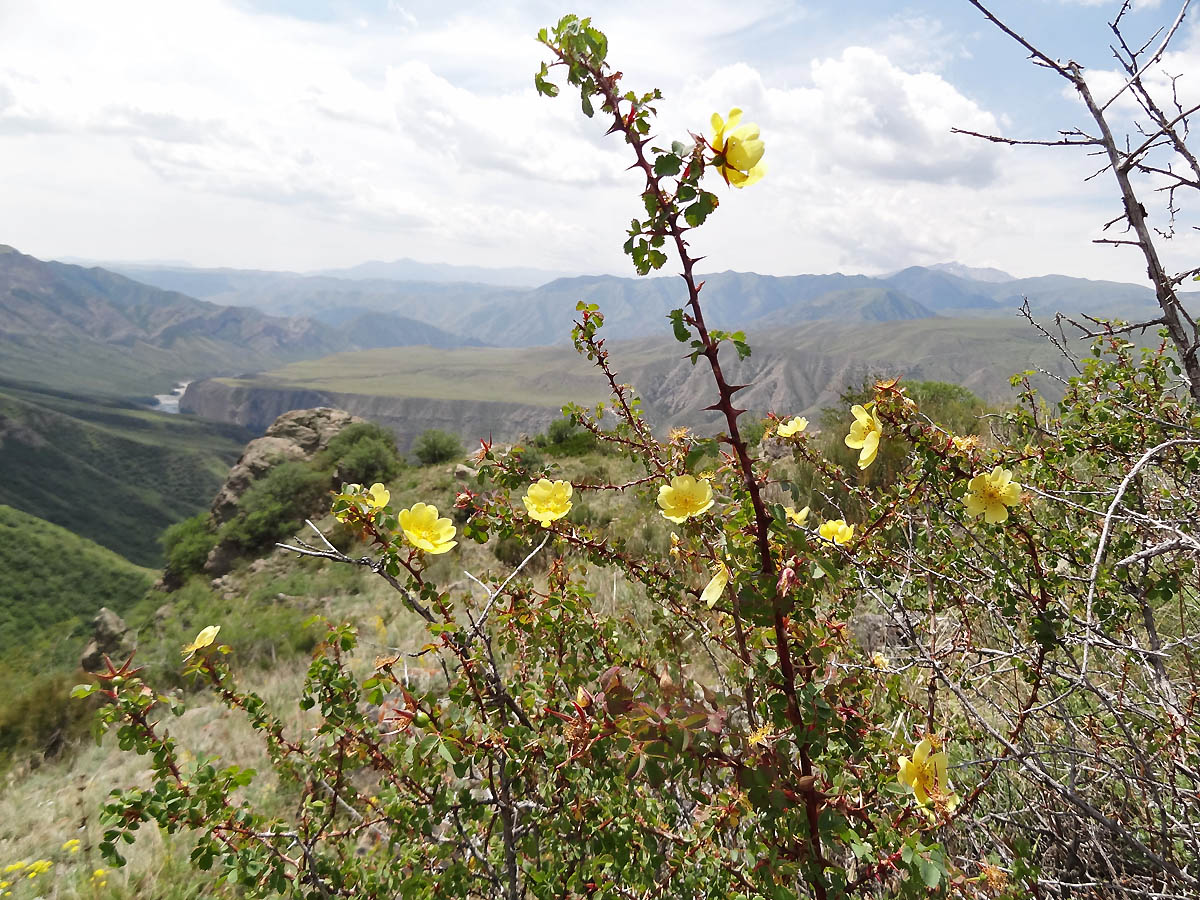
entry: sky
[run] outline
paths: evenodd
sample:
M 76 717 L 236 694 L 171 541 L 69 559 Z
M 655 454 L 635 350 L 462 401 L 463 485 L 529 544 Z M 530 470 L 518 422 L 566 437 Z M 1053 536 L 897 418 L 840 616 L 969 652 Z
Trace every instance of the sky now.
M 841 272 L 874 274 L 945 261 L 1000 268 L 1020 277 L 1051 272 L 1141 282 L 1146 268 L 1135 250 L 1092 244 L 1121 207 L 1110 174 L 1084 182 L 1100 165 L 1078 148 L 1004 147 L 951 133 L 953 127 L 1039 140 L 1087 123 L 1086 111 L 1057 75 L 1029 64 L 1022 49 L 988 23 L 966 0 L 820 0 L 605 2 L 590 9 L 553 4 L 398 0 L 0 0 L 0 240 L 34 256 L 308 271 L 400 258 L 486 266 L 530 266 L 559 272 L 634 274 L 620 250 L 642 188 L 622 142 L 582 115 L 566 87 L 554 101 L 535 95 L 532 75 L 546 54 L 533 35 L 567 11 L 589 14 L 609 38 L 609 58 L 629 90 L 662 89 L 657 132 L 664 143 L 706 130 L 711 113 L 740 106 L 766 142 L 767 178 L 742 192 L 714 183 L 722 206 L 692 241 L 704 269 L 786 274 Z M 1121 86 L 1108 45 L 1116 0 L 994 0 L 990 9 L 1053 57 L 1083 63 L 1099 94 Z M 1190 13 L 1154 79 L 1177 75 L 1182 98 L 1200 96 L 1200 9 Z M 1181 0 L 1139 0 L 1125 24 L 1139 44 L 1177 15 Z M 1167 266 L 1181 271 L 1200 263 L 1194 215 L 1167 246 Z M 1147 185 L 1152 224 L 1166 225 L 1163 197 Z M 1132 111 L 1124 98 L 1114 105 L 1121 129 L 1130 129 Z

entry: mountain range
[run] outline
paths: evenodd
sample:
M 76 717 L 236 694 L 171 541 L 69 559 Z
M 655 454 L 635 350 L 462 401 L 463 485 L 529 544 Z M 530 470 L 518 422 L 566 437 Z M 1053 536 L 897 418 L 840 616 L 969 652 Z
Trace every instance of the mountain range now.
M 343 278 L 260 271 L 130 267 L 124 274 L 164 289 L 184 292 L 213 302 L 252 307 L 270 315 L 307 317 L 354 332 L 355 319 L 368 313 L 395 315 L 429 324 L 464 340 L 498 346 L 538 346 L 565 342 L 578 300 L 599 303 L 605 314 L 611 339 L 633 339 L 663 334 L 663 317 L 686 299 L 678 277 L 626 278 L 604 275 L 558 278 L 530 289 L 460 281 L 403 281 L 371 277 Z M 940 317 L 1011 316 L 1027 297 L 1033 314 L 1049 318 L 1056 312 L 1127 318 L 1154 313 L 1155 302 L 1152 290 L 1136 285 L 1051 275 L 1017 280 L 996 269 L 975 269 L 948 264 L 937 267 L 912 267 L 881 277 L 845 274 L 774 276 L 728 271 L 704 275 L 703 299 L 708 323 L 717 328 L 769 331 L 806 321 L 880 322 Z
M 0 376 L 67 389 L 129 396 L 152 394 L 168 389 L 174 382 L 199 376 L 247 371 L 348 350 L 401 345 L 462 346 L 473 342 L 395 313 L 372 310 L 331 322 L 266 314 L 244 306 L 221 305 L 139 282 L 98 267 L 89 268 L 33 258 L 0 244 Z

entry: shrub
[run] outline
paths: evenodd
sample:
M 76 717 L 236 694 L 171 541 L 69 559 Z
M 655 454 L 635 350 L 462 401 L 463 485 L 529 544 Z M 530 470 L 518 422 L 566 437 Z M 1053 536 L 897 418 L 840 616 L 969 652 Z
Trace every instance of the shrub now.
M 336 481 L 343 483 L 357 483 L 367 485 L 377 482 L 388 482 L 397 477 L 403 467 L 403 461 L 397 449 L 394 434 L 376 423 L 362 422 L 349 425 L 333 438 L 321 456 L 318 465 L 334 469 Z
M 612 487 L 630 499 L 621 538 L 595 530 L 582 500 L 571 518 L 522 515 L 519 494 L 555 471 L 516 451 L 485 448 L 479 465 L 496 490 L 478 496 L 462 532 L 426 513 L 399 520 L 366 491 L 345 491 L 332 513 L 374 537 L 373 560 L 339 558 L 359 572 L 365 562 L 395 590 L 394 608 L 425 628 L 429 640 L 375 656 L 349 624 L 328 623 L 299 702 L 311 718 L 291 726 L 238 683 L 221 647 L 189 647 L 189 666 L 262 735 L 281 803 L 253 802 L 255 772 L 186 755 L 151 711 L 172 702 L 128 670 L 102 677 L 102 722 L 153 763 L 153 793 L 141 785 L 109 799 L 99 849 L 111 863 L 142 824 L 199 830 L 191 855 L 201 869 L 218 863 L 248 896 L 465 897 L 851 898 L 856 897 L 1197 896 L 1195 615 L 1200 564 L 1200 363 L 1188 358 L 1186 335 L 1140 354 L 1110 327 L 1052 414 L 1028 385 L 993 447 L 957 440 L 929 421 L 947 413 L 967 425 L 971 398 L 956 390 L 879 380 L 866 396 L 871 414 L 840 409 L 819 440 L 796 435 L 789 444 L 819 496 L 858 504 L 804 520 L 770 499 L 780 482 L 738 435 L 736 393 L 722 366 L 750 352 L 742 333 L 706 329 L 689 241 L 720 200 L 703 185 L 751 185 L 764 174 L 757 126 L 713 114 L 713 139 L 654 148 L 656 92 L 627 94 L 606 62 L 607 38 L 573 14 L 539 35 L 553 55 L 534 78 L 539 93 L 558 94 L 548 72 L 563 63 L 589 117 L 602 110 L 644 176 L 645 220 L 634 219 L 625 248 L 642 275 L 679 257 L 688 298 L 669 314 L 675 336 L 709 372 L 730 451 L 713 472 L 683 475 L 698 447 L 687 433 L 658 442 L 635 394 L 610 369 L 599 307 L 580 301 L 573 341 L 610 382 L 618 425 L 604 436 L 645 466 L 645 474 Z M 512 561 L 535 540 L 555 555 L 546 577 L 437 581 L 459 567 L 436 562 L 454 535 L 486 542 Z M 898 643 L 871 658 L 851 641 L 848 619 L 872 607 Z M 823 442 L 843 442 L 850 422 L 863 452 L 847 466 L 822 454 Z M 409 685 L 407 658 L 430 655 L 442 669 L 436 684 Z M 1184 275 L 1156 283 L 1167 325 Z M 1115 177 L 1127 177 L 1108 129 L 1104 131 Z M 599 605 L 596 586 L 611 579 L 613 600 Z M 1144 230 L 1137 203 L 1126 202 L 1126 217 Z
M 177 579 L 182 579 L 192 574 L 201 572 L 209 554 L 217 542 L 217 534 L 209 528 L 209 517 L 207 512 L 203 512 L 168 527 L 160 538 L 164 548 L 166 572 Z
M 263 477 L 253 483 L 240 500 L 237 515 L 223 526 L 219 535 L 221 540 L 230 542 L 244 551 L 258 550 L 298 530 L 306 516 L 319 507 L 329 491 L 330 475 L 304 462 L 292 461 L 276 465 Z
M 423 465 L 430 465 L 448 462 L 462 457 L 464 451 L 459 438 L 455 435 L 436 429 L 429 429 L 422 433 L 417 439 L 413 447 L 413 454 Z

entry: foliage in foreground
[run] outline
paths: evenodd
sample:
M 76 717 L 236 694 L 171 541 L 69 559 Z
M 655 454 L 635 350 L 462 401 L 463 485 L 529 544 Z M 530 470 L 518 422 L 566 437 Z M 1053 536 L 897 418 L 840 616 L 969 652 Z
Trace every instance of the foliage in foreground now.
M 300 699 L 313 727 L 290 730 L 259 696 L 239 686 L 214 621 L 183 648 L 186 669 L 256 728 L 290 803 L 280 810 L 242 800 L 259 773 L 183 753 L 159 717 L 182 704 L 148 685 L 131 665 L 115 666 L 77 693 L 106 699 L 101 718 L 125 748 L 150 756 L 155 780 L 111 799 L 101 849 L 115 865 L 141 824 L 196 833 L 195 866 L 218 869 L 252 896 L 438 897 L 886 897 L 1075 895 L 1189 897 L 1200 887 L 1200 831 L 1192 818 L 1200 779 L 1193 649 L 1199 592 L 1195 524 L 1200 518 L 1200 385 L 1180 366 L 1195 349 L 1168 333 L 1158 348 L 1140 353 L 1108 324 L 1055 411 L 1024 384 L 1023 404 L 983 433 L 957 433 L 923 413 L 921 392 L 884 378 L 843 412 L 844 465 L 826 458 L 799 417 L 773 419 L 768 443 L 792 458 L 773 467 L 751 454 L 721 359 L 751 353 L 744 335 L 707 329 L 687 236 L 716 210 L 719 198 L 701 184 L 706 173 L 740 189 L 764 177 L 764 141 L 738 110 L 713 118 L 711 137 L 658 149 L 649 137 L 659 93 L 622 93 L 601 33 L 572 15 L 539 36 L 591 115 L 602 114 L 645 178 L 644 217 L 632 221 L 625 248 L 642 274 L 678 257 L 688 295 L 670 325 L 693 362 L 710 370 L 725 431 L 712 439 L 680 429 L 656 440 L 631 388 L 619 382 L 602 335 L 603 312 L 581 303 L 573 340 L 612 385 L 612 400 L 595 409 L 567 408 L 576 425 L 643 466 L 645 475 L 626 482 L 560 478 L 560 468 L 516 449 L 480 448 L 479 490 L 461 490 L 452 518 L 423 501 L 398 510 L 384 484 L 344 484 L 332 512 L 373 546 L 370 557 L 347 557 L 332 543 L 290 545 L 300 554 L 368 568 L 396 589 L 397 611 L 425 621 L 423 644 L 385 649 L 363 673 L 354 628 L 330 622 Z M 670 546 L 660 553 L 574 516 L 585 495 L 619 491 L 671 523 Z M 504 580 L 441 584 L 430 568 L 466 541 L 512 540 L 539 541 Z M 614 610 L 586 586 L 596 568 L 620 574 L 647 602 Z M 437 658 L 443 680 L 417 686 L 404 673 L 408 659 Z M 877 638 L 853 640 L 849 621 L 877 619 Z M 532 579 L 522 567 L 538 552 L 550 557 L 545 578 Z M 541 94 L 557 95 L 547 64 L 534 79 Z M 890 458 L 894 466 L 878 484 L 868 475 Z

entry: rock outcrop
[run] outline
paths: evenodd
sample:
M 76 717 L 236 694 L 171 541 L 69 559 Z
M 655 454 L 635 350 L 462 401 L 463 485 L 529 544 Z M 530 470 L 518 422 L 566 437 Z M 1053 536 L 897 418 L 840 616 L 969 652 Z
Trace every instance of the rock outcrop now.
M 240 500 L 252 484 L 274 466 L 287 461 L 311 459 L 327 447 L 332 438 L 350 424 L 366 421 L 345 411 L 328 407 L 293 410 L 280 415 L 267 429 L 265 435 L 250 442 L 218 492 L 211 507 L 210 520 L 214 531 L 237 514 Z M 240 550 L 226 542 L 219 542 L 209 553 L 204 568 L 210 575 L 220 576 L 228 572 L 237 560 Z
M 93 635 L 86 647 L 79 664 L 83 670 L 91 672 L 102 668 L 104 657 L 108 656 L 116 662 L 121 661 L 136 649 L 136 639 L 120 616 L 105 607 L 100 609 L 92 621 Z
M 328 446 L 330 440 L 348 425 L 365 420 L 339 409 L 319 407 L 312 409 L 298 409 L 283 413 L 268 427 L 264 436 L 250 442 L 228 476 L 212 503 L 211 516 L 214 525 L 219 526 L 236 515 L 239 500 L 251 484 L 279 462 L 310 459 Z

